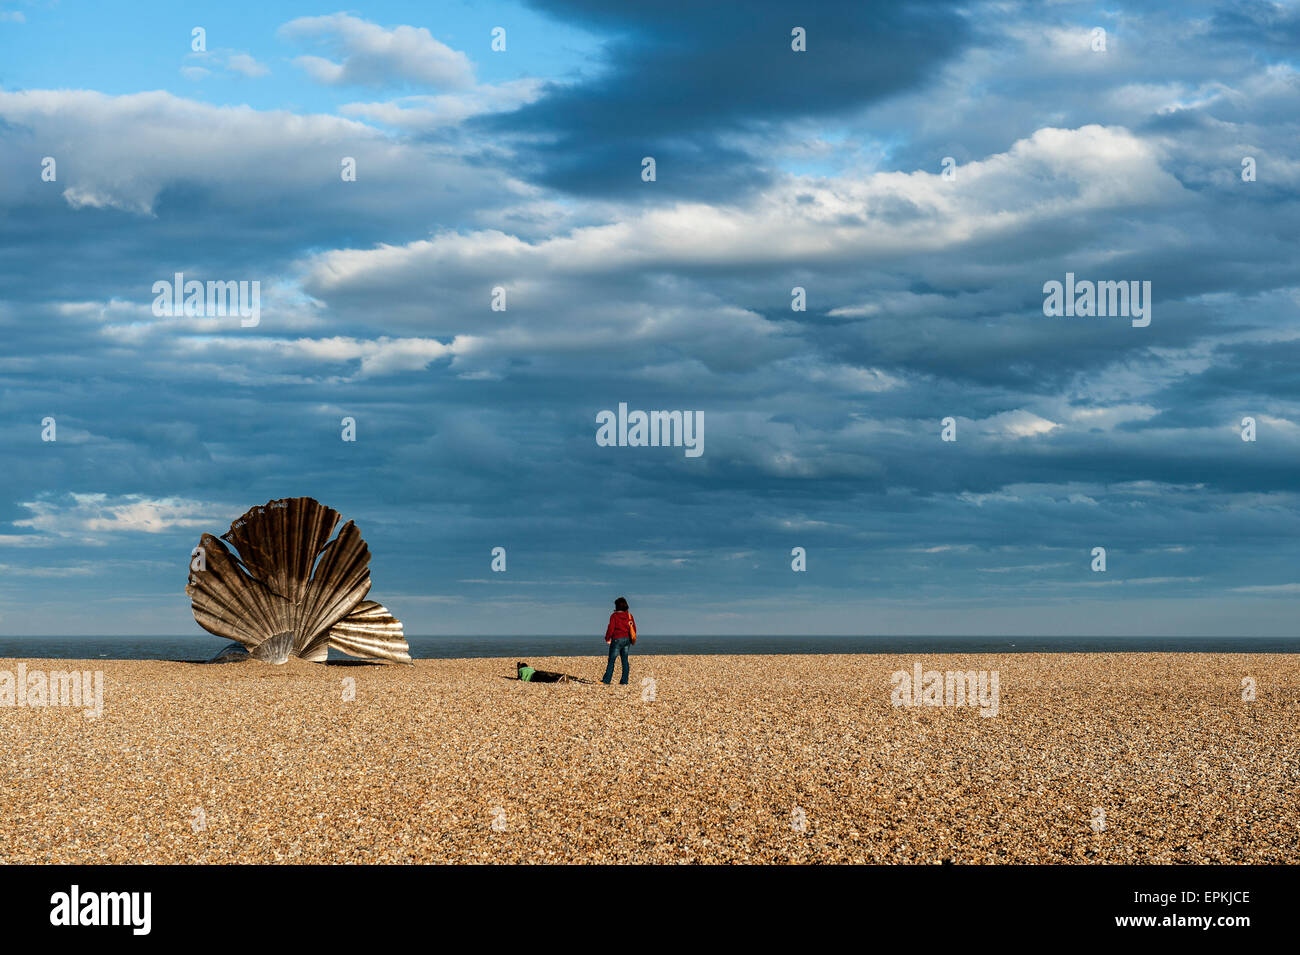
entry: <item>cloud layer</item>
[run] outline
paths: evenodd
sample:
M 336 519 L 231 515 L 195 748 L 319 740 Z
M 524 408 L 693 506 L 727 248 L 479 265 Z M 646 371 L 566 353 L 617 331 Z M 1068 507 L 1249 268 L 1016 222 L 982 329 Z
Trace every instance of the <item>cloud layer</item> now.
M 603 37 L 601 61 L 574 60 L 569 76 L 512 75 L 456 47 L 437 25 L 332 13 L 283 24 L 278 54 L 221 54 L 251 82 L 277 82 L 287 59 L 346 99 L 332 112 L 209 102 L 165 90 L 0 89 L 0 162 L 25 174 L 0 178 L 2 448 L 0 564 L 27 569 L 0 586 L 0 630 L 66 633 L 89 626 L 188 633 L 185 563 L 200 530 L 220 531 L 251 504 L 310 493 L 361 523 L 389 604 L 415 632 L 586 632 L 620 592 L 661 632 L 1292 633 L 1294 615 L 1300 401 L 1298 73 L 1290 9 L 1260 4 L 1161 6 L 821 4 L 808 15 L 761 3 L 740 24 L 708 7 L 537 2 L 548 18 Z M 596 414 L 618 407 L 704 411 L 707 451 L 596 446 Z M 1043 284 L 1087 279 L 1152 282 L 1152 323 L 1043 316 Z M 262 319 L 154 316 L 151 286 L 180 272 L 193 279 L 261 282 Z M 488 570 L 494 546 L 508 548 L 508 573 Z M 808 551 L 807 573 L 790 570 L 794 546 Z M 792 27 L 806 28 L 807 52 L 790 49 Z M 657 180 L 641 180 L 643 156 L 657 157 Z M 1089 569 L 1096 546 L 1107 548 L 1106 573 Z M 511 49 L 547 41 L 512 33 Z

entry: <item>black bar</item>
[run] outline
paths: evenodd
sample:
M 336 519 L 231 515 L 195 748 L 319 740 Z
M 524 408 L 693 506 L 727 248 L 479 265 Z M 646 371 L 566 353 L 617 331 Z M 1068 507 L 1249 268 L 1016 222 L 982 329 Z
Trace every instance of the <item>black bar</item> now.
M 542 931 L 552 920 L 578 927 L 607 919 L 668 940 L 683 930 L 731 938 L 788 929 L 809 938 L 841 934 L 847 928 L 871 940 L 1049 940 L 1115 938 L 1182 940 L 1197 937 L 1229 945 L 1262 930 L 1270 934 L 1285 931 L 1294 916 L 1286 910 L 1295 871 L 1282 867 L 1027 866 L 1023 867 L 824 867 L 826 871 L 767 867 L 760 873 L 724 867 L 588 869 L 543 872 L 534 867 L 359 867 L 167 867 L 23 866 L 0 870 L 0 915 L 8 942 L 31 937 L 89 942 L 110 937 L 128 945 L 201 939 L 206 945 L 247 940 L 252 930 L 263 940 L 376 943 L 391 923 L 441 936 L 451 927 L 508 938 L 520 921 Z M 148 935 L 136 933 L 131 924 L 114 926 L 52 925 L 58 892 L 68 896 L 74 884 L 83 902 L 90 893 L 150 892 Z

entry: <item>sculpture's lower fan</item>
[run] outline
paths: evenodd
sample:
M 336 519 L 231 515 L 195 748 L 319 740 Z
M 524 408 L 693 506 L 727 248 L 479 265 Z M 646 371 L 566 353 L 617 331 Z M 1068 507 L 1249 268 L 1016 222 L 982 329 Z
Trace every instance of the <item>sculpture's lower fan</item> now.
M 340 514 L 308 497 L 275 500 L 244 513 L 221 539 L 204 533 L 192 564 L 187 589 L 196 621 L 208 632 L 237 641 L 251 658 L 284 664 L 292 655 L 313 662 L 325 662 L 328 646 L 365 659 L 411 663 L 402 624 L 381 605 L 365 598 L 370 588 L 369 551 L 354 523 L 349 520 L 331 541 Z M 235 554 L 226 548 L 223 540 L 234 546 Z M 225 650 L 218 658 L 233 656 Z

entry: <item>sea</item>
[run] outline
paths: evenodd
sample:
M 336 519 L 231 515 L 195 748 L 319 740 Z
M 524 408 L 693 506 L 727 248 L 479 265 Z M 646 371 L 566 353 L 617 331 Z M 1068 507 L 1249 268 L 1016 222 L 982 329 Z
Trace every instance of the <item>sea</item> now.
M 773 654 L 1032 653 L 1191 652 L 1214 653 L 1300 653 L 1300 637 L 1060 636 L 874 636 L 690 635 L 660 636 L 643 634 L 632 652 L 647 654 Z M 195 661 L 208 660 L 229 643 L 204 632 L 180 636 L 0 636 L 0 658 L 114 659 Z M 501 657 L 523 659 L 548 656 L 605 656 L 606 650 L 602 635 L 512 636 L 408 635 L 412 658 Z M 346 656 L 330 650 L 331 659 L 347 660 Z

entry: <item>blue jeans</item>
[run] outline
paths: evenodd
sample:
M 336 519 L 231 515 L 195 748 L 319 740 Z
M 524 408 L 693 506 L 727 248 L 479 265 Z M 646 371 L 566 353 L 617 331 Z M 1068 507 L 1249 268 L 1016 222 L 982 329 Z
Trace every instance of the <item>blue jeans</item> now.
M 602 682 L 608 684 L 612 681 L 616 655 L 621 659 L 622 668 L 621 685 L 628 685 L 629 675 L 628 648 L 631 644 L 631 639 L 626 637 L 612 639 L 609 645 L 608 664 Z

